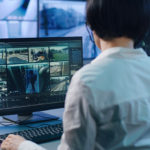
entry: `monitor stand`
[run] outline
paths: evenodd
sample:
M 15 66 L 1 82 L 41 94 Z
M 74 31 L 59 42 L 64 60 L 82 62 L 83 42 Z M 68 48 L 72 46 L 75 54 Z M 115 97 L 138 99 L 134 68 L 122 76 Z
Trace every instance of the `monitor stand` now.
M 9 121 L 13 122 L 17 124 L 27 124 L 41 122 L 54 120 L 58 120 L 60 118 L 46 113 L 40 112 L 32 112 L 34 113 L 23 114 L 13 115 L 9 115 L 3 116 L 3 118 Z

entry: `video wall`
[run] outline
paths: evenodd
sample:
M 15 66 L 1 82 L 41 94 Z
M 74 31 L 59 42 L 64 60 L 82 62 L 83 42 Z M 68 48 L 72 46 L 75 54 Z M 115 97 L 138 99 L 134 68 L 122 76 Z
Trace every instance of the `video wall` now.
M 70 0 L 72 1 L 66 0 L 1 0 L 0 3 L 0 9 L 2 13 L 0 15 L 0 28 L 3 30 L 0 30 L 0 38 L 14 38 L 37 37 L 67 37 L 82 36 L 83 38 L 83 57 L 86 59 L 91 59 L 96 57 L 99 53 L 100 52 L 96 45 L 90 41 L 90 38 L 85 25 L 85 13 L 86 1 L 84 0 Z
M 39 37 L 67 37 L 82 36 L 83 40 L 83 59 L 92 59 L 99 55 L 100 51 L 96 46 L 95 43 L 91 42 L 89 34 L 87 31 L 85 23 L 85 18 L 86 0 L 0 0 L 0 11 L 1 9 L 0 18 L 0 38 L 16 38 Z M 150 41 L 150 31 L 142 41 L 135 46 L 138 47 L 143 47 L 149 56 L 150 54 Z

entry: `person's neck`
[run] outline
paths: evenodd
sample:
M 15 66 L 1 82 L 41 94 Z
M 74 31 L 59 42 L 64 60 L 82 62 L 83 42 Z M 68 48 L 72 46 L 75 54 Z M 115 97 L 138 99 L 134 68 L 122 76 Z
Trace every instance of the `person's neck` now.
M 134 44 L 133 40 L 130 39 L 125 37 L 120 37 L 122 38 L 116 38 L 110 41 L 106 41 L 102 39 L 100 40 L 101 50 L 102 52 L 110 48 L 117 47 L 132 48 L 134 48 Z

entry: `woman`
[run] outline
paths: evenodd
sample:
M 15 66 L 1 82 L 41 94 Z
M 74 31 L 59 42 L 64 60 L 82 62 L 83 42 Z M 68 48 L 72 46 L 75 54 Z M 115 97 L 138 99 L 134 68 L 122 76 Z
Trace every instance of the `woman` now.
M 140 39 L 142 39 L 148 30 L 150 23 L 150 0 L 87 0 L 87 23 L 94 35 L 94 40 L 96 44 L 102 52 L 91 64 L 87 65 L 77 72 L 72 79 L 72 81 L 67 94 L 63 121 L 64 125 L 64 132 L 58 150 L 114 150 L 137 149 L 143 150 L 150 149 L 150 94 L 149 90 L 150 80 L 150 59 L 142 49 L 134 49 L 134 43 Z M 2 144 L 2 150 L 23 150 L 27 149 L 40 150 L 43 148 L 18 136 L 10 135 L 6 139 Z

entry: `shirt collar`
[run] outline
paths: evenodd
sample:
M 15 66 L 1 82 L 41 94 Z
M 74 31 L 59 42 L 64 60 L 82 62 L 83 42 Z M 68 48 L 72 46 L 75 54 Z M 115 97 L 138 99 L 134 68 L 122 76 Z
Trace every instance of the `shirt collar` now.
M 97 59 L 95 59 L 90 63 L 93 63 L 99 61 L 99 59 L 108 58 L 108 57 L 111 58 L 109 57 L 114 58 L 132 58 L 130 59 L 134 58 L 138 57 L 136 58 L 142 57 L 140 58 L 144 57 L 148 57 L 144 50 L 141 48 L 136 49 L 132 49 L 120 47 L 112 47 L 114 48 L 110 48 L 106 50 L 99 54 L 100 55 L 95 58 Z

